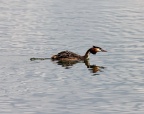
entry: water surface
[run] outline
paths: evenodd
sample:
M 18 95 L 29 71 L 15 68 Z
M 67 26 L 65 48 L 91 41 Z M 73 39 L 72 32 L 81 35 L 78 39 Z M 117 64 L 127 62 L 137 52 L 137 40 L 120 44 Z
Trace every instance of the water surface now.
M 0 71 L 0 113 L 3 114 L 97 114 L 144 114 L 144 76 L 144 59 L 143 57 L 144 53 L 143 48 L 144 50 L 144 4 L 143 0 L 100 0 L 85 0 L 87 1 L 79 0 L 80 1 L 74 0 L 70 1 L 64 0 L 34 0 L 1 0 L 0 9 L 1 10 L 0 17 L 0 58 L 1 62 Z M 34 57 L 39 58 L 50 58 L 52 55 L 64 50 L 69 50 L 77 53 L 83 55 L 87 49 L 94 45 L 99 46 L 108 51 L 107 53 L 99 53 L 96 55 L 91 55 L 89 62 L 89 67 L 82 62 L 66 65 L 49 59 L 43 60 L 30 61 L 30 58 Z

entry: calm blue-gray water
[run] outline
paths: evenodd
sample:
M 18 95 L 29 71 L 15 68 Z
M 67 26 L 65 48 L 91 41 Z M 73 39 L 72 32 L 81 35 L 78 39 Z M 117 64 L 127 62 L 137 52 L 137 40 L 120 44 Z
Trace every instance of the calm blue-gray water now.
M 144 0 L 0 0 L 0 82 L 0 114 L 143 114 L 144 112 Z M 87 64 L 82 62 L 62 64 L 57 61 L 53 61 L 49 59 L 43 60 L 35 60 L 31 61 L 30 58 L 49 58 L 60 51 L 67 50 L 83 55 L 87 49 L 91 48 L 93 45 L 98 46 L 108 51 L 107 53 L 98 53 L 95 55 L 90 55 L 90 59 Z

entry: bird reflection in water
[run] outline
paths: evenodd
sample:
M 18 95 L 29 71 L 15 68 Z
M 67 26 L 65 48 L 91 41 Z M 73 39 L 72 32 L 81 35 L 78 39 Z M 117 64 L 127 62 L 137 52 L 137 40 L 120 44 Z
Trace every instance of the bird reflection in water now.
M 60 65 L 65 68 L 68 69 L 72 68 L 72 66 L 78 63 L 84 63 L 90 72 L 96 74 L 94 75 L 99 75 L 98 72 L 104 72 L 102 71 L 106 68 L 102 66 L 92 65 L 90 64 L 89 60 L 81 61 L 65 61 L 57 60 L 59 61 L 51 60 L 54 62 L 58 64 L 59 65 Z M 46 60 L 51 58 L 31 58 L 30 60 L 32 61 L 39 60 Z
M 60 60 L 56 62 L 58 65 L 62 65 L 60 66 L 67 68 L 65 69 L 70 69 L 74 64 L 81 63 L 78 61 L 62 61 Z M 53 61 L 53 60 L 52 59 L 52 61 Z
M 83 62 L 85 63 L 85 64 L 90 71 L 91 73 L 95 73 L 97 76 L 99 74 L 96 74 L 98 72 L 103 72 L 103 70 L 101 70 L 106 68 L 102 66 L 92 65 L 91 66 L 89 60 L 87 60 Z
M 103 72 L 103 68 L 104 69 L 106 68 L 102 66 L 92 65 L 91 66 L 89 60 L 84 60 L 86 61 L 59 61 L 55 62 L 59 65 L 62 65 L 60 66 L 67 68 L 65 69 L 69 69 L 74 65 L 78 63 L 84 63 L 90 72 L 95 74 L 98 75 L 97 72 Z

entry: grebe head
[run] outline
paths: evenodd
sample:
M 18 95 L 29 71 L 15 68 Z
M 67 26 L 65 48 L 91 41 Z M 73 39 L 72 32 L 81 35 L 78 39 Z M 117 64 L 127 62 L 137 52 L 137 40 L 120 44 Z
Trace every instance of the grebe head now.
M 107 52 L 107 51 L 99 47 L 95 46 L 94 45 L 91 49 L 90 47 L 90 53 L 95 54 L 98 52 Z

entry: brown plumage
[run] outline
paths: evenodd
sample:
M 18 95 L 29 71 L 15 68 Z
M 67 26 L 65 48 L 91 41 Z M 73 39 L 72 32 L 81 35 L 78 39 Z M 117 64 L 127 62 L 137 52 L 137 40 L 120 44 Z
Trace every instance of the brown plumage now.
M 74 60 L 74 61 L 85 60 L 89 58 L 89 55 L 90 53 L 95 54 L 98 52 L 106 52 L 106 51 L 99 47 L 93 46 L 93 47 L 87 50 L 84 56 L 79 55 L 70 51 L 63 51 L 59 53 L 58 54 L 51 57 L 52 60 L 65 60 L 69 61 Z

